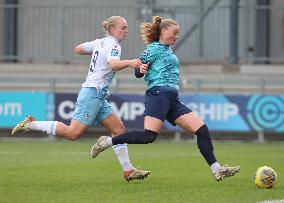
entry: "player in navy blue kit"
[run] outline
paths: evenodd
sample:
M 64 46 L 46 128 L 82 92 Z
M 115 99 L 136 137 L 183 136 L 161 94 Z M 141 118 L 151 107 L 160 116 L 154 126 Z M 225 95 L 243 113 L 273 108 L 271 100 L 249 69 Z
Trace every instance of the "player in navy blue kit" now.
M 102 22 L 102 25 L 107 35 L 106 37 L 83 43 L 75 47 L 74 52 L 81 55 L 91 55 L 92 57 L 90 61 L 89 70 L 85 82 L 84 82 L 77 98 L 76 106 L 69 126 L 61 122 L 55 121 L 36 121 L 32 116 L 28 116 L 13 129 L 12 134 L 23 131 L 35 130 L 44 132 L 71 140 L 76 140 L 92 125 L 100 123 L 104 127 L 114 136 L 121 134 L 125 131 L 124 125 L 118 116 L 113 112 L 112 108 L 106 99 L 109 95 L 108 86 L 117 71 L 121 70 L 128 67 L 134 68 L 138 67 L 141 62 L 139 59 L 125 60 L 120 60 L 121 52 L 121 48 L 120 43 L 127 37 L 128 31 L 128 25 L 126 20 L 119 16 L 113 16 Z M 124 177 L 127 181 L 135 179 L 145 179 L 151 172 L 134 168 L 129 159 L 127 145 L 124 143 L 112 146 L 124 171 Z
M 232 167 L 225 165 L 223 166 L 218 163 L 213 152 L 213 147 L 207 126 L 201 118 L 179 100 L 178 94 L 179 86 L 179 62 L 177 57 L 170 48 L 170 45 L 174 45 L 179 36 L 179 26 L 173 19 L 163 19 L 158 16 L 154 16 L 152 23 L 145 23 L 141 25 L 142 36 L 147 46 L 145 51 L 141 54 L 140 59 L 144 65 L 140 65 L 140 69 L 136 69 L 135 73 L 136 77 L 143 77 L 145 74 L 145 80 L 148 87 L 145 96 L 144 131 L 132 131 L 112 138 L 106 136 L 100 137 L 96 144 L 92 148 L 91 153 L 92 157 L 96 157 L 100 152 L 113 145 L 122 143 L 137 144 L 147 144 L 154 141 L 163 126 L 165 120 L 169 121 L 172 125 L 178 125 L 187 132 L 197 134 L 197 143 L 201 153 L 211 168 L 214 178 L 219 181 L 226 177 L 232 176 L 240 170 L 239 166 Z

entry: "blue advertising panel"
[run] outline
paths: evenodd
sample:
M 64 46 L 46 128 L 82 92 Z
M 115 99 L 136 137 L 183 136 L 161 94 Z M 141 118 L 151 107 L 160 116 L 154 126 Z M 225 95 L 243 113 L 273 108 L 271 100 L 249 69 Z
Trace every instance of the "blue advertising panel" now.
M 45 120 L 46 118 L 47 95 L 46 93 L 38 92 L 0 92 L 0 127 L 5 128 L 13 127 L 19 122 L 27 115 L 32 115 L 36 117 L 36 119 L 41 120 Z
M 205 95 L 196 94 L 194 95 L 184 95 L 179 97 L 181 101 L 201 117 L 212 131 L 231 131 L 248 132 L 255 131 L 278 132 L 284 132 L 284 96 L 260 95 L 242 96 L 244 95 L 221 95 L 223 94 Z M 144 96 L 133 94 L 114 94 L 107 99 L 112 106 L 114 111 L 123 121 L 127 128 L 138 128 L 143 129 L 143 113 L 145 108 L 144 105 Z M 56 94 L 55 99 L 55 119 L 69 124 L 74 109 L 77 95 L 75 94 Z M 170 130 L 181 130 L 177 127 L 174 127 L 170 124 L 166 122 L 164 127 Z
M 284 96 L 260 95 L 242 96 L 244 95 L 221 95 L 216 94 L 212 95 L 201 95 L 181 96 L 181 101 L 200 116 L 206 123 L 211 130 L 218 131 L 232 131 L 249 132 L 253 131 L 274 132 L 284 132 Z M 174 128 L 168 123 L 166 123 L 166 128 L 173 129 L 177 129 L 179 128 Z
M 249 131 L 251 130 L 249 126 L 243 118 L 241 114 L 240 115 L 240 110 L 246 103 L 243 96 L 233 96 L 217 95 L 202 95 L 182 96 L 181 101 L 200 116 L 206 123 L 210 130 L 221 131 Z M 166 126 L 170 128 L 169 124 Z
M 76 102 L 77 94 L 69 93 L 65 94 L 57 93 L 59 94 L 55 94 L 55 110 L 54 117 L 55 115 L 55 120 L 68 124 L 70 123 L 71 117 L 74 111 Z
M 143 116 L 145 108 L 144 103 L 144 97 L 143 95 L 119 94 L 112 94 L 108 100 L 112 107 L 114 111 L 122 120 L 127 128 L 136 128 L 143 129 L 144 125 L 144 116 Z

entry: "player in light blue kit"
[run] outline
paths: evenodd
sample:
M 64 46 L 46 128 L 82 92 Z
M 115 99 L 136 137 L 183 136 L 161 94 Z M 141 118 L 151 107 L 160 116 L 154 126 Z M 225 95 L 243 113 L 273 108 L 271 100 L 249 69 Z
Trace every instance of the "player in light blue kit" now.
M 126 20 L 119 16 L 112 16 L 102 23 L 102 25 L 108 35 L 103 38 L 81 44 L 74 49 L 75 53 L 82 55 L 92 55 L 88 73 L 86 80 L 83 84 L 78 96 L 77 99 L 75 110 L 72 117 L 71 124 L 68 126 L 61 122 L 55 121 L 36 121 L 32 116 L 28 116 L 13 129 L 12 134 L 23 131 L 35 130 L 44 132 L 71 140 L 77 140 L 91 125 L 99 123 L 110 131 L 111 135 L 114 136 L 121 134 L 125 131 L 125 127 L 119 117 L 113 112 L 112 108 L 106 99 L 109 95 L 108 86 L 117 71 L 121 70 L 128 67 L 134 68 L 138 67 L 141 63 L 140 59 L 126 60 L 120 60 L 121 52 L 121 47 L 119 43 L 126 39 L 128 32 L 128 26 Z M 135 179 L 145 179 L 151 172 L 134 168 L 129 160 L 127 144 L 122 143 L 121 144 L 112 146 L 124 171 L 124 177 L 127 181 Z
M 145 97 L 144 127 L 144 131 L 132 131 L 112 138 L 107 136 L 100 137 L 96 144 L 92 148 L 91 153 L 92 157 L 96 157 L 100 152 L 113 145 L 122 143 L 137 144 L 147 144 L 154 141 L 163 126 L 165 119 L 173 125 L 178 125 L 187 132 L 197 134 L 197 143 L 201 153 L 210 167 L 214 178 L 219 181 L 224 178 L 232 176 L 240 170 L 240 166 L 231 167 L 226 165 L 222 166 L 218 163 L 213 152 L 213 146 L 209 135 L 209 131 L 204 121 L 185 105 L 181 103 L 178 96 L 179 84 L 179 63 L 178 59 L 169 46 L 174 44 L 178 38 L 179 30 L 179 26 L 173 19 L 163 19 L 158 16 L 154 16 L 152 23 L 145 23 L 141 25 L 141 30 L 143 39 L 148 45 L 146 49 L 140 57 L 143 64 L 135 72 L 136 77 L 143 77 L 145 73 L 145 80 L 148 86 Z

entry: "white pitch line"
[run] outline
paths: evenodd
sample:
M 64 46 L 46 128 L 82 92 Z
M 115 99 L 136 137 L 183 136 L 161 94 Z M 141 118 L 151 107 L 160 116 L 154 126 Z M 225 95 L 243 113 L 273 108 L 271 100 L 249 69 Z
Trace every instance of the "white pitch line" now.
M 256 203 L 284 203 L 284 199 L 280 199 L 282 200 L 266 200 L 259 202 Z

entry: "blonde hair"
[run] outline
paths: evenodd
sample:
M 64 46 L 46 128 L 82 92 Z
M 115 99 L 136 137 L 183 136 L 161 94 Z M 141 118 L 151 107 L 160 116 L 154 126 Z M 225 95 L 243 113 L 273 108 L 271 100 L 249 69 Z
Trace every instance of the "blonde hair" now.
M 120 20 L 124 19 L 123 17 L 119 16 L 112 16 L 102 22 L 102 26 L 104 29 L 107 35 L 110 35 L 111 34 L 110 31 L 112 27 L 116 27 L 115 26 Z
M 158 16 L 153 16 L 153 19 L 151 23 L 142 23 L 140 26 L 140 30 L 142 38 L 146 44 L 149 44 L 156 41 L 159 41 L 160 33 L 162 29 L 166 29 L 167 28 L 171 25 L 177 25 L 179 24 L 175 21 L 171 19 L 163 19 L 162 17 Z

